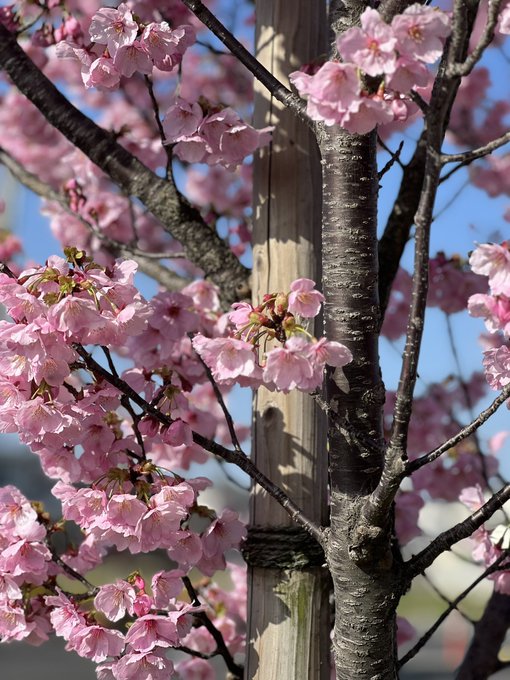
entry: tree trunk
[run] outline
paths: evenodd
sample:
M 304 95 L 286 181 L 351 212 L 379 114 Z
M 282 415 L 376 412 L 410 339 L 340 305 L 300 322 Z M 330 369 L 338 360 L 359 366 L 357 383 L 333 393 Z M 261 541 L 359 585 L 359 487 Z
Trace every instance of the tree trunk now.
M 247 548 L 249 567 L 249 647 L 246 678 L 264 680 L 326 680 L 329 676 L 330 623 L 329 606 L 329 575 L 322 565 L 325 557 L 308 535 L 291 525 L 287 514 L 264 492 L 253 489 L 251 519 Z M 291 281 L 301 276 L 318 280 L 320 269 L 321 174 L 317 144 L 308 129 L 261 88 L 256 88 L 255 125 L 259 127 L 269 124 L 276 126 L 270 148 L 262 151 L 254 166 L 254 261 L 253 282 L 254 300 L 260 300 L 264 293 L 287 290 Z M 253 456 L 258 467 L 289 494 L 312 520 L 323 525 L 327 522 L 327 458 L 322 414 L 318 413 L 311 397 L 295 391 L 288 395 L 276 394 L 260 388 L 255 399 Z M 288 83 L 288 74 L 325 51 L 326 23 L 325 2 L 321 0 L 294 0 L 291 12 L 287 0 L 258 0 L 256 4 L 257 26 L 256 30 L 257 58 L 281 80 Z M 269 543 L 269 550 L 261 551 L 262 543 Z
M 327 559 L 332 574 L 336 608 L 333 646 L 338 680 L 381 679 L 396 678 L 395 610 L 400 595 L 397 582 L 399 560 L 390 548 L 391 516 L 383 528 L 369 527 L 366 538 L 377 547 L 365 555 L 352 552 L 352 535 L 364 501 L 376 485 L 382 471 L 384 446 L 382 427 L 382 407 L 384 400 L 384 389 L 380 376 L 378 353 L 379 305 L 376 226 L 378 181 L 377 177 L 375 133 L 360 137 L 335 127 L 322 130 L 320 141 L 323 164 L 323 287 L 326 298 L 325 313 L 325 329 L 327 338 L 345 343 L 353 353 L 354 361 L 343 369 L 332 372 L 326 382 L 330 409 L 329 440 L 331 509 Z

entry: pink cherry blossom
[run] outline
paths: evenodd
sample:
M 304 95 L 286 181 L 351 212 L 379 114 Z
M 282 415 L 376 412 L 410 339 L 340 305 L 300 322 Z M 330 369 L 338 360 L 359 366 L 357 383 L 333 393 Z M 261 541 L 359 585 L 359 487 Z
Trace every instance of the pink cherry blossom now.
M 237 513 L 227 509 L 223 511 L 222 515 L 213 521 L 204 533 L 202 537 L 202 543 L 205 556 L 210 557 L 218 553 L 222 553 L 226 550 L 233 547 L 238 547 L 239 543 L 246 535 L 246 529 L 244 524 L 239 521 Z
M 464 488 L 459 496 L 459 501 L 465 505 L 472 513 L 480 509 L 486 502 L 483 493 L 482 489 L 480 485 L 477 485 L 473 487 L 468 487 Z
M 473 251 L 469 259 L 469 263 L 474 273 L 489 277 L 489 285 L 493 294 L 498 295 L 502 294 L 510 297 L 510 251 L 506 242 L 501 245 L 495 244 L 481 244 Z
M 22 608 L 14 606 L 8 602 L 0 602 L 0 635 L 3 641 L 22 640 L 28 636 L 35 624 L 30 625 L 26 620 L 25 613 Z
M 115 56 L 118 48 L 125 45 L 131 45 L 134 41 L 138 32 L 138 24 L 133 20 L 133 16 L 127 4 L 122 2 L 117 9 L 109 8 L 100 8 L 92 18 L 89 30 L 90 36 L 93 41 L 106 45 L 111 56 Z
M 167 616 L 148 614 L 137 619 L 130 628 L 126 635 L 126 643 L 130 645 L 135 651 L 145 653 L 152 651 L 157 647 L 167 647 L 176 646 L 180 643 L 176 623 Z
M 369 75 L 374 76 L 394 73 L 396 66 L 396 57 L 395 48 L 397 42 L 390 27 L 383 21 L 376 10 L 367 7 L 361 16 L 361 28 L 350 28 L 337 41 L 338 48 L 344 60 L 355 64 Z
M 129 78 L 137 71 L 144 74 L 151 74 L 153 69 L 153 64 L 149 54 L 142 43 L 136 40 L 131 44 L 121 45 L 115 53 L 114 60 L 114 66 L 121 75 Z
M 115 680 L 139 680 L 146 678 L 152 680 L 167 680 L 174 675 L 174 667 L 172 661 L 166 658 L 164 650 L 155 647 L 149 652 L 133 653 L 131 652 L 124 655 L 119 661 L 112 665 Z
M 175 569 L 170 571 L 160 571 L 153 575 L 151 586 L 154 599 L 154 604 L 157 609 L 168 609 L 170 605 L 170 601 L 178 596 L 181 592 L 183 588 L 182 577 L 186 575 L 186 571 Z
M 214 670 L 209 662 L 203 659 L 196 658 L 192 658 L 179 662 L 176 667 L 176 670 L 182 680 L 215 680 L 216 676 Z
M 378 93 L 369 96 L 362 93 L 361 97 L 355 101 L 342 120 L 342 126 L 350 132 L 362 135 L 368 133 L 378 125 L 384 125 L 389 123 L 394 119 L 394 115 L 391 105 L 391 100 L 386 99 Z
M 72 636 L 73 632 L 85 624 L 85 618 L 78 608 L 61 590 L 57 588 L 57 595 L 53 596 L 46 596 L 45 601 L 47 606 L 54 607 L 50 613 L 50 619 L 56 634 L 67 640 Z
M 290 74 L 289 78 L 301 95 L 308 95 L 307 113 L 314 120 L 323 120 L 326 125 L 342 124 L 347 113 L 359 97 L 361 87 L 356 68 L 350 64 L 343 64 L 336 62 L 326 62 L 312 77 L 299 71 Z
M 172 545 L 175 540 L 175 534 L 178 530 L 181 522 L 188 514 L 187 509 L 174 499 L 169 499 L 164 489 L 163 490 L 150 498 L 147 510 L 138 522 L 136 529 L 136 536 L 140 542 L 138 546 L 129 546 L 133 552 L 141 551 L 146 552 L 160 548 L 167 548 Z
M 468 301 L 468 311 L 471 316 L 484 318 L 487 329 L 492 333 L 494 333 L 499 330 L 503 331 L 506 336 L 510 336 L 510 298 L 503 295 L 496 296 L 479 294 L 475 294 L 470 297 Z
M 187 568 L 196 565 L 202 557 L 203 552 L 202 543 L 199 537 L 191 531 L 181 530 L 175 534 L 175 542 L 167 551 L 170 558 L 184 568 Z
M 107 657 L 120 655 L 125 646 L 124 637 L 119 631 L 107 629 L 99 625 L 93 625 L 91 626 L 83 626 L 77 629 L 70 638 L 70 643 L 73 649 L 81 656 L 90 659 L 95 662 L 103 662 Z
M 150 23 L 144 28 L 141 39 L 141 43 L 158 69 L 165 71 L 170 71 L 181 62 L 183 56 L 186 49 L 192 45 L 195 40 L 195 33 L 192 27 L 187 25 L 178 26 L 175 30 L 172 30 L 167 22 L 164 21 L 159 23 Z
M 403 13 L 395 16 L 392 21 L 391 26 L 393 33 L 397 39 L 396 49 L 402 54 L 414 59 L 418 59 L 426 63 L 433 63 L 442 55 L 444 41 L 451 31 L 449 18 L 446 13 L 436 8 L 424 6 L 417 3 L 405 9 Z
M 483 364 L 485 369 L 485 373 L 487 381 L 492 388 L 496 390 L 500 390 L 510 384 L 510 349 L 504 345 L 496 349 L 490 349 L 484 352 Z
M 116 67 L 113 58 L 101 56 L 94 60 L 90 61 L 90 64 L 83 64 L 81 73 L 84 85 L 89 88 L 94 87 L 98 89 L 113 89 L 117 88 L 120 82 L 121 73 Z
M 307 341 L 297 336 L 293 336 L 286 342 L 284 347 L 272 349 L 267 355 L 266 363 L 263 375 L 265 383 L 273 382 L 279 390 L 286 392 L 303 386 L 306 389 L 312 389 L 318 385 L 310 386 L 310 380 L 314 373 L 312 364 L 307 357 L 308 345 Z
M 193 135 L 197 132 L 199 126 L 203 119 L 203 113 L 200 105 L 196 102 L 192 103 L 187 101 L 180 97 L 176 97 L 175 102 L 167 109 L 163 123 L 163 128 L 168 142 L 175 142 Z
M 38 542 L 32 542 L 25 540 L 21 540 L 13 543 L 4 549 L 0 556 L 0 566 L 2 571 L 10 574 L 14 577 L 22 576 L 26 581 L 34 583 L 42 583 L 47 576 L 51 554 L 48 548 L 44 545 Z
M 397 60 L 396 71 L 387 78 L 387 85 L 392 89 L 402 93 L 410 92 L 415 86 L 426 87 L 429 82 L 430 77 L 430 73 L 426 66 L 412 57 L 401 56 Z
M 192 344 L 194 348 L 211 370 L 215 379 L 221 382 L 229 381 L 242 376 L 249 378 L 257 378 L 257 370 L 253 346 L 246 342 L 232 338 L 219 338 L 209 339 L 199 334 L 193 338 Z
M 135 589 L 127 582 L 119 579 L 115 582 L 101 587 L 94 599 L 94 604 L 95 608 L 101 611 L 110 621 L 117 621 L 123 618 L 127 612 L 133 614 L 133 603 L 135 599 Z
M 296 280 L 291 283 L 290 288 L 291 292 L 288 298 L 288 309 L 291 313 L 300 315 L 305 318 L 313 318 L 320 312 L 321 306 L 324 301 L 324 296 L 319 291 L 315 290 L 315 283 L 312 279 L 302 278 Z
M 500 33 L 506 35 L 510 35 L 510 4 L 504 2 L 500 13 L 499 18 L 497 29 Z

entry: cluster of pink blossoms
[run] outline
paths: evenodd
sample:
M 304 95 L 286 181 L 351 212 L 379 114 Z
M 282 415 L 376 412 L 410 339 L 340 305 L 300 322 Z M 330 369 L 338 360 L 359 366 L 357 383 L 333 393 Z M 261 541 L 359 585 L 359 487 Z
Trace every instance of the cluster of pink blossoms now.
M 475 273 L 487 276 L 490 290 L 489 294 L 478 294 L 471 296 L 468 302 L 468 309 L 471 316 L 484 318 L 486 326 L 490 333 L 502 333 L 506 339 L 510 336 L 510 244 L 506 241 L 500 244 L 481 244 L 471 253 L 470 264 Z M 507 344 L 485 350 L 483 360 L 487 380 L 493 389 L 501 389 L 510 383 L 510 351 Z
M 116 8 L 101 8 L 93 15 L 89 29 L 91 45 L 85 44 L 80 26 L 75 20 L 72 27 L 63 32 L 64 40 L 58 44 L 59 56 L 77 58 L 81 63 L 82 78 L 86 87 L 113 89 L 118 87 L 122 76 L 129 78 L 136 72 L 150 75 L 155 67 L 162 71 L 171 71 L 181 62 L 185 51 L 195 40 L 195 34 L 192 26 L 184 25 L 172 29 L 166 21 L 143 24 L 138 22 L 126 3 L 122 3 Z
M 292 281 L 289 292 L 267 294 L 260 305 L 254 307 L 248 302 L 234 303 L 233 310 L 228 316 L 232 329 L 227 337 L 209 338 L 199 333 L 193 338 L 193 347 L 209 367 L 217 383 L 229 385 L 235 382 L 243 386 L 258 387 L 262 385 L 272 390 L 276 389 L 285 392 L 295 389 L 310 392 L 322 385 L 325 364 L 339 368 L 351 362 L 352 355 L 349 349 L 340 343 L 322 338 L 318 341 L 299 322 L 299 318 L 311 319 L 319 314 L 324 297 L 315 287 L 315 283 L 309 279 L 303 278 Z M 268 348 L 269 343 L 274 340 L 278 342 L 279 346 Z
M 163 124 L 167 143 L 175 144 L 175 153 L 182 161 L 204 163 L 211 165 L 219 163 L 233 169 L 257 149 L 269 143 L 272 126 L 257 130 L 243 121 L 231 107 L 212 107 L 203 100 L 199 102 L 190 102 L 176 96 L 175 100 L 166 112 Z
M 44 583 L 48 578 L 58 573 L 59 569 L 52 561 L 52 555 L 46 544 L 47 530 L 33 505 L 13 486 L 0 488 L 0 638 L 4 641 L 23 640 L 36 645 L 46 641 L 51 628 L 37 587 Z
M 291 74 L 290 79 L 300 94 L 308 97 L 307 113 L 314 120 L 322 121 L 327 125 L 339 124 L 350 132 L 365 134 L 376 126 L 404 120 L 417 110 L 408 94 L 416 87 L 426 87 L 429 82 L 429 71 L 426 66 L 435 62 L 441 55 L 444 42 L 451 30 L 449 16 L 440 10 L 417 3 L 409 7 L 401 14 L 394 17 L 390 25 L 386 24 L 375 9 L 367 8 L 361 16 L 361 28 L 350 28 L 336 42 L 342 61 L 328 61 L 312 75 L 299 71 Z M 370 88 L 367 83 L 367 75 L 371 81 Z

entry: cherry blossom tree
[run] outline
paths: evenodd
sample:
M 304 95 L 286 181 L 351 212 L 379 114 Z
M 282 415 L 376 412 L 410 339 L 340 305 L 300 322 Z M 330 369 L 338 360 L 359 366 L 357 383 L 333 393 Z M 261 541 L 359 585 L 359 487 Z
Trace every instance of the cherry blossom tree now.
M 499 431 L 486 443 L 478 431 L 510 397 L 510 245 L 501 238 L 489 238 L 458 255 L 429 252 L 439 187 L 462 170 L 490 196 L 508 195 L 508 102 L 490 94 L 490 56 L 510 35 L 510 5 L 502 0 L 455 0 L 451 7 L 395 0 L 305 0 L 255 1 L 255 52 L 246 46 L 247 30 L 230 31 L 221 0 L 145 0 L 103 4 L 96 0 L 25 0 L 0 7 L 0 162 L 37 196 L 62 249 L 43 264 L 23 261 L 22 243 L 10 232 L 1 240 L 0 300 L 7 314 L 0 322 L 0 431 L 17 434 L 37 457 L 63 512 L 57 519 L 11 484 L 0 489 L 0 636 L 39 646 L 53 634 L 64 638 L 67 650 L 95 662 L 99 680 L 213 679 L 212 658 L 222 660 L 221 678 L 394 678 L 482 579 L 493 582 L 493 590 L 456 677 L 485 678 L 506 666 L 498 657 L 510 613 L 510 529 L 504 509 L 510 488 L 496 454 L 508 433 Z M 408 589 L 461 540 L 470 538 L 481 575 L 453 600 L 436 587 L 447 608 L 421 637 L 396 609 Z M 214 459 L 243 471 L 253 483 L 249 526 L 232 509 L 212 509 L 201 501 L 212 480 L 191 474 L 190 465 Z M 445 314 L 454 364 L 451 378 L 415 391 L 427 306 Z M 483 353 L 469 378 L 463 372 L 450 319 L 461 311 L 484 321 Z M 90 573 L 114 552 L 127 556 L 158 552 L 165 567 L 152 574 L 129 570 L 106 584 Z M 465 518 L 417 544 L 419 511 L 433 499 L 464 505 Z M 379 361 L 379 338 L 402 344 L 398 387 L 386 391 Z M 254 390 L 253 446 L 248 455 L 249 432 L 230 413 L 241 387 Z M 378 239 L 379 194 L 397 170 L 400 184 Z M 139 270 L 158 285 L 149 299 L 135 275 Z M 218 586 L 216 575 L 228 570 L 231 588 Z M 403 266 L 409 241 L 414 254 L 411 272 Z M 416 140 L 404 158 L 402 136 Z M 241 549 L 248 569 L 233 555 Z

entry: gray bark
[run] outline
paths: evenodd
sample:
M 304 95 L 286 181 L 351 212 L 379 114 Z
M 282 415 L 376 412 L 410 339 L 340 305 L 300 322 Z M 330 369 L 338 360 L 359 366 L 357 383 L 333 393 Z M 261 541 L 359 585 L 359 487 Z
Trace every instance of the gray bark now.
M 349 547 L 363 504 L 378 483 L 383 463 L 382 406 L 384 399 L 384 388 L 381 381 L 378 359 L 379 302 L 378 298 L 376 221 L 377 201 L 377 173 L 375 161 L 375 134 L 361 137 L 333 128 L 322 131 L 320 142 L 323 164 L 323 285 L 326 298 L 325 331 L 328 338 L 343 342 L 351 349 L 355 360 L 345 368 L 330 374 L 327 385 L 331 410 L 329 429 L 331 507 L 331 524 L 327 553 L 327 558 L 333 581 L 336 607 L 333 645 L 338 679 L 395 678 L 395 610 L 400 595 L 398 586 L 399 556 L 390 549 L 391 515 L 385 526 L 376 529 L 370 538 L 376 546 L 370 555 L 351 555 Z

